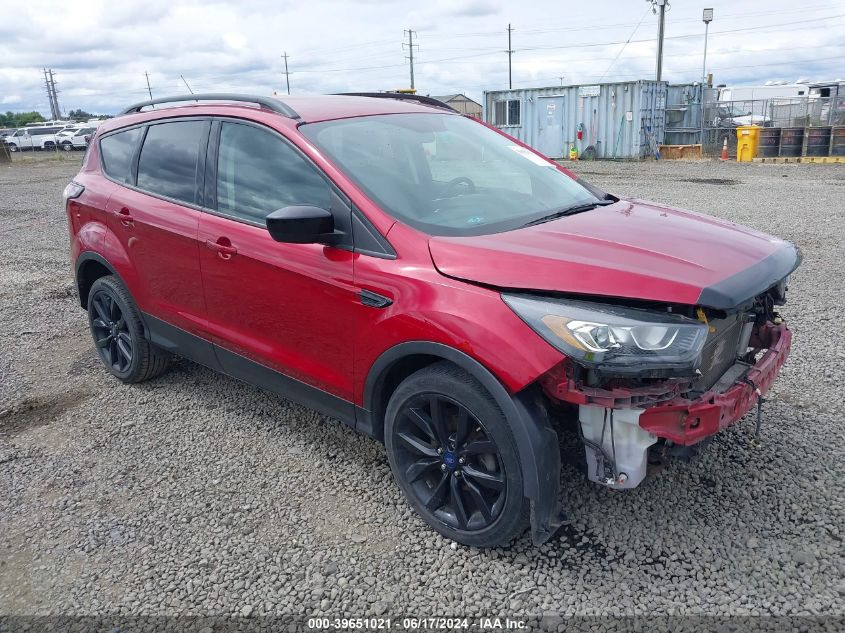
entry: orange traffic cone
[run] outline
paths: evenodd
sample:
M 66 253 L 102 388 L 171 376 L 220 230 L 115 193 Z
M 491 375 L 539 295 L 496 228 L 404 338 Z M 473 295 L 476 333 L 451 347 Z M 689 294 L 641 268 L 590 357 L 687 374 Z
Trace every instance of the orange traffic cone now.
M 721 160 L 723 161 L 727 161 L 728 159 L 728 144 L 727 146 L 728 140 L 726 136 L 723 143 L 723 145 L 721 155 Z

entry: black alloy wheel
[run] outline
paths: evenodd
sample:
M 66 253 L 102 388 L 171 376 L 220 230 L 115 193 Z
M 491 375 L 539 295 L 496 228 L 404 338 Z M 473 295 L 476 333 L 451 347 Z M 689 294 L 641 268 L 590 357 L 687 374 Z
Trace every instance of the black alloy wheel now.
M 400 413 L 395 432 L 398 440 L 396 455 L 397 467 L 404 472 L 405 479 L 424 506 L 438 519 L 458 530 L 475 531 L 489 527 L 500 515 L 507 494 L 507 482 L 498 449 L 480 422 L 466 407 L 444 394 L 421 394 L 406 403 Z
M 170 359 L 170 354 L 154 346 L 146 336 L 141 314 L 128 290 L 116 276 L 108 275 L 94 281 L 90 289 L 87 302 L 89 326 L 97 353 L 108 371 L 124 383 L 136 383 L 156 377 L 165 371 Z
M 106 290 L 102 290 L 94 294 L 90 299 L 96 316 L 91 320 L 91 329 L 97 350 L 104 363 L 120 375 L 129 370 L 133 357 L 133 344 L 126 320 L 118 303 L 112 295 Z
M 393 392 L 386 407 L 384 434 L 386 451 L 394 477 L 411 505 L 425 522 L 449 539 L 473 547 L 506 546 L 527 527 L 529 504 L 525 497 L 521 458 L 509 423 L 497 402 L 475 377 L 448 361 L 440 361 L 420 369 L 403 380 Z
M 475 377 L 448 361 L 441 361 L 425 367 L 405 378 L 391 395 L 385 414 L 384 441 L 391 470 L 408 501 L 426 523 L 448 538 L 471 547 L 489 547 L 506 546 L 528 526 L 528 501 L 525 497 L 522 465 L 510 425 L 498 403 Z

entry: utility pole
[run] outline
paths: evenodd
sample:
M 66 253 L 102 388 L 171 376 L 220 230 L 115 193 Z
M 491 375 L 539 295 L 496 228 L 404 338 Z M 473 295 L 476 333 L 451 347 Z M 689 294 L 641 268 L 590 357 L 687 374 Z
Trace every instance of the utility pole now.
M 148 92 L 150 100 L 153 100 L 152 96 L 148 73 L 145 70 L 146 85 L 147 83 Z
M 558 78 L 560 81 L 560 86 L 563 86 L 564 84 L 564 80 L 565 76 L 559 76 Z
M 709 29 L 709 23 L 713 20 L 714 14 L 713 8 L 705 8 L 702 15 L 702 19 L 705 24 L 705 30 L 704 53 L 702 69 L 702 81 L 700 89 L 700 140 L 702 152 L 703 153 L 705 142 L 705 118 L 706 114 L 705 101 L 705 91 L 708 84 L 707 80 L 706 67 L 707 49 Z
M 48 98 L 48 102 L 50 106 L 51 114 L 51 119 L 56 119 L 51 87 L 49 78 L 46 67 L 43 70 L 45 86 Z
M 288 69 L 288 56 L 285 50 L 283 57 L 285 69 L 284 73 L 286 78 L 287 95 L 290 95 L 289 72 Z
M 415 90 L 414 69 L 414 47 L 419 45 L 413 44 L 413 36 L 415 31 L 408 29 L 409 30 L 403 31 L 403 35 L 407 31 L 408 36 L 408 40 L 407 44 L 403 43 L 403 48 L 407 45 L 409 49 L 410 75 L 410 86 L 411 90 Z
M 668 0 L 646 0 L 652 4 L 652 9 L 654 13 L 658 13 L 659 8 L 658 37 L 658 43 L 656 69 L 656 81 L 661 81 L 662 75 L 663 46 L 664 40 L 665 16 L 665 12 L 669 5 Z
M 508 69 L 509 85 L 509 89 L 512 89 L 512 56 L 513 52 L 511 41 L 511 36 L 513 29 L 509 23 L 507 28 L 508 36 L 508 48 L 505 52 L 507 53 L 508 57 Z
M 53 102 L 56 114 L 56 119 L 59 120 L 61 119 L 61 112 L 58 101 L 57 94 L 56 83 L 54 78 L 52 69 L 48 69 L 52 91 Z
M 51 112 L 51 116 L 53 120 L 59 120 L 61 117 L 57 99 L 54 76 L 51 69 L 43 68 L 46 89 Z
M 712 8 L 705 8 L 703 11 L 703 21 L 705 24 L 705 30 L 704 51 L 702 71 L 702 90 L 707 82 L 706 65 L 709 28 L 709 23 L 713 20 L 714 12 Z

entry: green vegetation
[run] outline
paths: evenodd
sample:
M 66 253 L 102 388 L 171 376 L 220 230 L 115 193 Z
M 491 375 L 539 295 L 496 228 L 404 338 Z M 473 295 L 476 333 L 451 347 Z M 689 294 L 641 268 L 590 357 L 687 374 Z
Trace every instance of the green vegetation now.
M 91 119 L 100 118 L 98 119 L 107 118 L 111 118 L 106 115 L 99 115 L 90 113 L 81 109 L 76 110 L 71 110 L 68 112 L 68 116 L 71 120 L 80 121 L 87 121 Z
M 4 114 L 0 112 L 0 128 L 13 128 L 22 127 L 29 123 L 41 122 L 46 121 L 41 114 L 35 111 L 31 112 L 14 113 L 14 112 L 9 111 Z
M 34 111 L 30 112 L 13 112 L 9 111 L 5 113 L 0 113 L 0 128 L 14 128 L 23 127 L 30 123 L 44 122 L 46 119 L 39 113 Z M 86 121 L 96 118 L 112 118 L 107 115 L 98 115 L 87 112 L 81 109 L 68 111 L 68 119 L 75 121 Z

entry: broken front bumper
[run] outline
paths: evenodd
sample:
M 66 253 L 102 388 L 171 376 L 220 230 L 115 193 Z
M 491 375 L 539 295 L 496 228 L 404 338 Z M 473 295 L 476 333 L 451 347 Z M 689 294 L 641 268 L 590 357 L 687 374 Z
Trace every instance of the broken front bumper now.
M 735 423 L 756 404 L 758 400 L 771 386 L 789 354 L 792 336 L 785 324 L 775 325 L 770 323 L 763 327 L 760 335 L 762 346 L 768 348 L 761 358 L 734 384 L 723 392 L 709 391 L 694 400 L 679 398 L 645 409 L 639 417 L 639 426 L 657 436 L 681 445 L 695 444 Z

